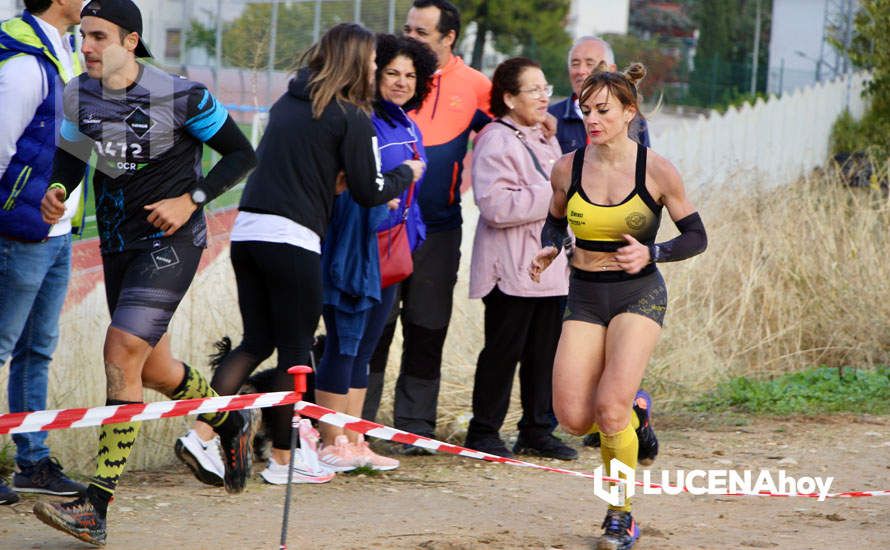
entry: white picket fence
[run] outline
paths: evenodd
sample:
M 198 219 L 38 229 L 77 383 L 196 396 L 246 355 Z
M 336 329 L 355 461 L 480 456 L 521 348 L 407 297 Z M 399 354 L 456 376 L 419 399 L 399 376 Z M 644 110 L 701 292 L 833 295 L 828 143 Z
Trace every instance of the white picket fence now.
M 740 188 L 756 182 L 759 186 L 777 186 L 786 184 L 825 163 L 829 153 L 829 142 L 832 125 L 845 108 L 848 96 L 850 113 L 858 120 L 866 107 L 861 95 L 867 74 L 855 73 L 847 77 L 817 84 L 780 97 L 772 96 L 767 102 L 759 98 L 754 105 L 746 104 L 740 108 L 731 108 L 723 114 L 713 111 L 707 117 L 703 115 L 670 128 L 653 138 L 653 148 L 675 164 L 689 189 L 702 191 L 727 184 Z

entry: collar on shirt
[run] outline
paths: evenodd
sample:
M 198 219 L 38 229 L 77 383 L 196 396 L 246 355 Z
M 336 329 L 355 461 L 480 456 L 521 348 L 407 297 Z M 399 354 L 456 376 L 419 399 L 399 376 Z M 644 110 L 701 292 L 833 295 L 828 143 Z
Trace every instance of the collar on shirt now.
M 71 36 L 70 32 L 60 36 L 58 29 L 38 16 L 34 16 L 34 19 L 38 24 L 51 43 L 52 49 L 57 56 L 64 52 L 70 56 L 73 51 L 69 39 Z
M 60 34 L 58 29 L 38 16 L 33 16 L 40 29 L 50 42 L 49 45 L 52 52 L 62 65 L 69 76 L 74 76 L 77 72 L 74 68 L 74 42 L 73 37 L 70 33 Z

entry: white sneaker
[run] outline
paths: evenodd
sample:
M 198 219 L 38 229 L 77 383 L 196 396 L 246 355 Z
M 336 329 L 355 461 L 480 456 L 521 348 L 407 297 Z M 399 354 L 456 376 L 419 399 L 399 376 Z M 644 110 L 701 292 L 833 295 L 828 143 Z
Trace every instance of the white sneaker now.
M 308 471 L 316 472 L 320 471 L 333 472 L 330 468 L 320 462 L 318 452 L 318 443 L 320 439 L 320 434 L 312 425 L 310 419 L 302 418 L 298 423 L 298 430 L 300 446 L 297 450 L 299 458 L 306 467 Z
M 177 457 L 190 468 L 198 480 L 203 483 L 215 486 L 223 486 L 225 470 L 221 455 L 219 437 L 215 437 L 205 443 L 194 430 L 190 430 L 187 434 L 177 439 L 174 449 Z
M 320 484 L 328 482 L 335 477 L 335 473 L 326 469 L 311 470 L 301 460 L 299 453 L 294 455 L 294 463 L 292 477 L 292 483 Z M 287 484 L 288 472 L 288 465 L 278 464 L 271 456 L 265 469 L 260 472 L 260 476 L 268 483 L 272 484 L 281 485 Z

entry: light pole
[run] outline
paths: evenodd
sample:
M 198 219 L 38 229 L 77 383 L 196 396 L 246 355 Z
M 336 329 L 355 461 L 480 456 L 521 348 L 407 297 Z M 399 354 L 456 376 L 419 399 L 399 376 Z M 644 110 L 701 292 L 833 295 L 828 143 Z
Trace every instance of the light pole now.
M 272 82 L 276 57 L 277 34 L 279 7 L 279 0 L 272 0 L 271 21 L 267 74 L 266 93 L 266 102 L 271 104 L 271 96 Z
M 757 0 L 755 8 L 756 12 L 754 39 L 752 58 L 752 72 L 751 77 L 750 92 L 753 97 L 756 93 L 757 78 L 759 55 L 759 47 L 761 27 L 761 0 Z
M 804 52 L 800 50 L 795 50 L 795 54 L 802 58 L 814 63 L 815 65 L 815 82 L 821 82 L 822 68 L 824 66 L 831 70 L 836 76 L 837 72 L 836 68 L 828 63 L 822 58 L 816 59 L 811 57 Z

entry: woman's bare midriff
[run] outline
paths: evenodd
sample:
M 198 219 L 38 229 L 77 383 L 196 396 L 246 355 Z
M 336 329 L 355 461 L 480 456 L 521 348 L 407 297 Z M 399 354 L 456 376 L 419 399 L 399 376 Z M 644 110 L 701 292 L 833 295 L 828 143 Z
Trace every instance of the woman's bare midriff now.
M 615 252 L 603 252 L 586 250 L 575 247 L 571 258 L 570 265 L 575 268 L 586 271 L 621 271 L 622 269 L 615 260 Z

